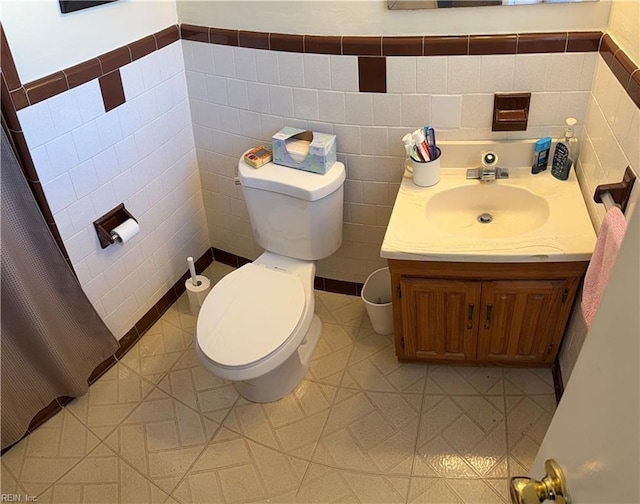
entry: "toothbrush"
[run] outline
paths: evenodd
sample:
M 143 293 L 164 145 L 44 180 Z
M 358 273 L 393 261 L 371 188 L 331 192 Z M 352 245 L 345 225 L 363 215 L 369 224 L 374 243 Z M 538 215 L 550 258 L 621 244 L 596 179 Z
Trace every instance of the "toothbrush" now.
M 434 159 L 437 153 L 436 146 L 435 129 L 429 126 L 425 126 L 424 128 L 426 140 L 428 145 L 428 149 L 431 159 Z
M 424 134 L 423 130 L 419 129 L 412 134 L 412 137 L 418 151 L 425 162 L 430 161 L 430 157 L 426 140 Z

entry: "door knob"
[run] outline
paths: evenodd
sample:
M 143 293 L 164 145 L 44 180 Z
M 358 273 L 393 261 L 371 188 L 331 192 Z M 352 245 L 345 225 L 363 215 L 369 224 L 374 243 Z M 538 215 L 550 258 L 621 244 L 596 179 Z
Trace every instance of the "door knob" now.
M 556 501 L 560 504 L 571 504 L 564 474 L 561 468 L 555 460 L 550 459 L 545 462 L 546 474 L 541 481 L 536 480 L 528 477 L 515 477 L 511 478 L 510 491 L 512 504 L 538 504 L 548 500 Z

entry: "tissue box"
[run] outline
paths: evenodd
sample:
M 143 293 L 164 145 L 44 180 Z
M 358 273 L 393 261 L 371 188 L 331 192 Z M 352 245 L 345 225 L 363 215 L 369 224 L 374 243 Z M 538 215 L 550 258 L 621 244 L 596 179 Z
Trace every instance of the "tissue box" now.
M 272 137 L 273 160 L 274 163 L 319 174 L 325 174 L 333 165 L 336 161 L 336 139 L 335 135 L 314 132 L 291 127 L 285 127 Z M 301 161 L 294 160 L 287 149 L 287 143 L 302 140 L 310 142 L 307 156 Z

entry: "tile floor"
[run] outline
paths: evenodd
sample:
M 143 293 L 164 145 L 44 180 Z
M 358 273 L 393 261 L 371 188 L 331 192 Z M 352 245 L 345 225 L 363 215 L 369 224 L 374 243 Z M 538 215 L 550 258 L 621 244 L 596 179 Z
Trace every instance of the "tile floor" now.
M 527 473 L 556 407 L 550 371 L 544 370 L 432 366 L 396 363 L 391 337 L 374 334 L 360 298 L 322 292 L 316 292 L 316 312 L 324 323 L 322 336 L 305 379 L 292 394 L 273 404 L 253 404 L 239 397 L 230 383 L 210 375 L 198 363 L 191 340 L 196 319 L 190 315 L 186 298 L 182 297 L 121 361 L 92 386 L 88 394 L 71 402 L 63 411 L 2 456 L 2 493 L 38 496 L 38 503 L 99 503 L 374 502 L 485 503 L 508 502 L 508 477 Z M 232 269 L 215 262 L 206 273 L 215 282 Z

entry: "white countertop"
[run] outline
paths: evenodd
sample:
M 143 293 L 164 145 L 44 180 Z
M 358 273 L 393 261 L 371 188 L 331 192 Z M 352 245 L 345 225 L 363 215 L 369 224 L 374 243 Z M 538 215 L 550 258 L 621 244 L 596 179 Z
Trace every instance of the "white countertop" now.
M 431 187 L 419 187 L 414 184 L 410 172 L 405 172 L 381 248 L 381 256 L 385 258 L 428 261 L 480 262 L 555 262 L 588 261 L 591 257 L 596 237 L 573 169 L 567 182 L 558 180 L 551 175 L 550 170 L 532 176 L 530 167 L 522 168 L 510 168 L 510 178 L 485 183 L 480 180 L 466 180 L 466 168 L 442 168 L 439 183 Z M 443 215 L 449 220 L 458 218 L 453 200 L 450 216 L 446 210 L 440 213 L 439 222 L 428 218 L 426 208 L 431 199 L 444 191 L 470 185 L 480 191 L 491 186 L 516 186 L 544 199 L 548 205 L 548 218 L 545 219 L 547 204 L 540 220 L 534 215 L 527 215 L 526 198 L 521 199 L 515 198 L 514 206 L 521 206 L 512 212 L 508 209 L 495 210 L 494 202 L 487 203 L 488 208 L 475 208 L 469 212 L 494 212 L 494 221 L 488 224 L 481 224 L 465 215 L 465 224 L 457 226 L 443 225 Z M 529 232 L 518 227 L 518 222 L 532 219 L 543 222 Z M 438 199 L 442 208 L 442 195 Z M 495 227 L 502 225 L 502 231 Z

